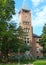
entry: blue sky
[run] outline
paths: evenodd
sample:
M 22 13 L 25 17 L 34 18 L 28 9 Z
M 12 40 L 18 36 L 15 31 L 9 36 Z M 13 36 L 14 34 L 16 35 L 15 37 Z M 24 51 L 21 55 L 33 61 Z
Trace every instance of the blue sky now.
M 16 21 L 15 22 L 19 23 L 18 18 L 18 13 L 21 9 L 24 3 L 25 4 L 26 4 L 29 10 L 30 8 L 31 11 L 31 15 L 32 19 L 31 17 L 32 20 L 31 20 L 33 28 L 33 32 L 38 35 L 41 35 L 42 33 L 42 29 L 44 25 L 46 22 L 46 0 L 15 0 L 15 4 L 16 2 L 15 7 L 16 15 L 14 15 L 12 20 Z

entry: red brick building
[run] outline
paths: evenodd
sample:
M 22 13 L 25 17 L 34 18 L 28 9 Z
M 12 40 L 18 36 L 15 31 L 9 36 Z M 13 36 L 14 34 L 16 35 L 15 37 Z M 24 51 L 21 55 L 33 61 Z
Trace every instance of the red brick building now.
M 33 34 L 33 30 L 31 20 L 32 19 L 31 16 L 31 10 L 29 10 L 25 7 L 27 6 L 23 6 L 21 10 L 19 12 L 19 18 L 18 16 L 19 20 L 19 24 L 22 28 L 25 33 L 24 35 L 24 39 L 25 43 L 28 43 L 26 44 L 31 46 L 31 50 L 29 51 L 33 56 L 38 57 L 44 56 L 42 55 L 44 54 L 40 51 L 44 49 L 39 45 L 39 38 L 41 37 L 38 36 Z

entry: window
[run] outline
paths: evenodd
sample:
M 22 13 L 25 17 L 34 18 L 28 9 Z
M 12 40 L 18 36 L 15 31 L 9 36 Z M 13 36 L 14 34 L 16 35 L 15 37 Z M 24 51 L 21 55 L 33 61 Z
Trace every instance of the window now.
M 23 22 L 23 24 L 28 25 L 29 25 L 29 22 Z
M 24 40 L 27 45 L 31 44 L 30 43 L 29 40 L 30 39 L 25 37 Z
M 27 40 L 27 43 L 29 43 L 29 40 Z
M 40 49 L 38 47 L 36 50 L 37 53 L 40 53 Z
M 26 39 L 25 42 L 26 44 Z
M 26 44 L 26 38 L 25 36 L 24 41 Z
M 24 28 L 24 32 L 29 32 L 29 28 Z
M 37 56 L 37 59 L 39 59 L 39 56 Z

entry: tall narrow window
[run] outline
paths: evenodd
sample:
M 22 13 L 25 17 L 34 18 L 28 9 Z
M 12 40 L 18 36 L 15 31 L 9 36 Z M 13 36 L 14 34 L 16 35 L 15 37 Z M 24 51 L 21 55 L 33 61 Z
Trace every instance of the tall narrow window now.
M 40 49 L 38 47 L 36 50 L 37 53 L 40 53 Z
M 24 39 L 26 44 L 29 45 L 30 44 L 29 39 L 30 38 L 26 38 Z

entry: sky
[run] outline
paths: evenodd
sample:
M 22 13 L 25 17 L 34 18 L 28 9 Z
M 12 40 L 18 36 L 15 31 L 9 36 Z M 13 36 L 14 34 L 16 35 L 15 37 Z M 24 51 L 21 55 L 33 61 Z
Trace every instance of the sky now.
M 31 21 L 33 28 L 33 33 L 39 35 L 43 34 L 42 33 L 42 30 L 44 25 L 46 22 L 46 0 L 14 0 L 16 4 L 15 5 L 15 9 L 16 15 L 13 15 L 12 21 L 13 20 L 15 21 L 13 22 L 19 23 L 18 18 L 18 13 L 21 9 L 24 4 L 26 4 L 29 10 L 30 8 L 31 12 Z

